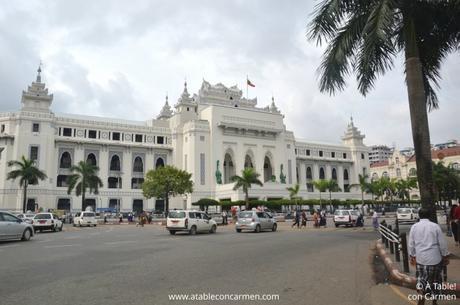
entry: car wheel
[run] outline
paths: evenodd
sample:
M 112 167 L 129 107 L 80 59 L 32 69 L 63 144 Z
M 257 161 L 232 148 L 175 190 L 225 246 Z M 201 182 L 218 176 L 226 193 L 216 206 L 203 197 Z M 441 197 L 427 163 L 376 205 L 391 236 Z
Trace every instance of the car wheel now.
M 336 229 L 338 226 L 339 228 L 339 224 L 335 224 Z
M 30 229 L 26 229 L 23 234 L 22 236 L 22 240 L 25 241 L 29 241 L 31 237 L 32 233 Z
M 240 229 L 236 229 L 236 230 L 237 233 L 241 233 L 242 230 Z
M 217 229 L 216 225 L 213 225 L 210 230 L 209 233 L 214 234 L 212 233 L 216 233 L 216 229 Z
M 171 230 L 168 232 L 172 235 L 175 235 L 176 233 L 176 231 Z
M 273 224 L 272 230 L 274 233 L 277 229 L 277 224 L 275 224 L 277 223 Z
M 63 229 L 63 224 L 62 224 L 59 229 L 59 231 L 62 231 Z
M 76 225 L 77 224 L 73 223 L 73 227 L 76 227 Z
M 196 226 L 192 226 L 190 229 L 189 234 L 192 235 L 196 235 L 197 231 Z
M 260 225 L 256 225 L 255 232 L 255 233 L 259 233 L 261 230 L 261 229 Z

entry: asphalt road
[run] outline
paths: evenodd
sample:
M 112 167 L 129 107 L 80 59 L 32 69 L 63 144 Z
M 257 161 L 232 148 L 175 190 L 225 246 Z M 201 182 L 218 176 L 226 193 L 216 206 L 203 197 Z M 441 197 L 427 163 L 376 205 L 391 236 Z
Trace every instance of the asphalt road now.
M 157 226 L 140 228 L 126 226 L 102 226 L 95 228 L 79 228 L 57 233 L 41 233 L 29 242 L 0 242 L 0 305 L 28 304 L 41 305 L 112 304 L 201 304 L 201 302 L 170 301 L 167 295 L 176 293 L 181 294 L 209 293 L 216 294 L 279 294 L 279 300 L 262 302 L 236 301 L 231 304 L 373 304 L 371 289 L 374 285 L 369 261 L 370 249 L 378 235 L 371 230 L 340 228 L 297 230 L 282 225 L 278 232 L 248 233 L 237 234 L 229 226 L 225 229 L 219 228 L 217 234 L 192 236 L 184 235 L 170 236 L 164 228 Z M 202 304 L 216 304 L 216 302 L 206 302 Z

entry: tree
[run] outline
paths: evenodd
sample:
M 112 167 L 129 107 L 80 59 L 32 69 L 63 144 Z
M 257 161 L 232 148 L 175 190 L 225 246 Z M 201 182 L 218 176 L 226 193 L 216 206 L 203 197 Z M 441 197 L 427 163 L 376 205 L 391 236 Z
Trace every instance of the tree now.
M 321 194 L 322 192 L 326 192 L 328 189 L 328 185 L 329 185 L 328 181 L 324 179 L 319 179 L 321 180 L 317 180 L 313 181 L 313 184 L 316 189 L 320 192 L 320 207 L 322 210 L 322 201 Z
M 191 179 L 192 174 L 172 166 L 167 165 L 147 172 L 145 180 L 142 187 L 144 197 L 149 198 L 156 197 L 165 199 L 165 214 L 167 215 L 169 208 L 169 196 L 175 196 L 182 195 L 193 192 L 193 182 Z
M 434 178 L 435 190 L 438 200 L 450 201 L 455 198 L 459 196 L 460 192 L 460 175 L 459 171 L 455 169 L 451 166 L 445 166 L 443 162 L 433 163 L 433 174 Z
M 369 192 L 370 189 L 369 184 L 367 181 L 368 177 L 368 175 L 363 175 L 359 174 L 358 180 L 359 180 L 358 184 L 352 184 L 351 187 L 360 187 L 362 200 L 362 206 L 364 206 L 364 193 L 367 192 L 365 193 Z
M 417 188 L 417 181 L 414 177 L 409 177 L 409 178 L 405 180 L 403 179 L 397 180 L 395 184 L 397 194 L 403 201 L 406 197 L 409 203 L 410 201 L 410 195 L 409 193 L 411 189 Z
M 19 169 L 15 169 L 10 171 L 7 176 L 7 180 L 15 180 L 19 178 L 19 184 L 23 189 L 23 213 L 27 212 L 26 211 L 27 201 L 27 191 L 29 184 L 37 184 L 39 180 L 44 180 L 48 177 L 44 172 L 37 168 L 34 161 L 26 158 L 22 155 L 21 161 L 14 160 L 7 163 L 8 167 L 19 167 Z
M 297 199 L 299 199 L 300 198 L 296 196 L 298 195 L 300 189 L 300 185 L 297 183 L 292 187 L 288 187 L 285 189 L 289 192 L 289 196 L 291 200 L 295 200 L 296 202 L 296 209 L 297 207 Z
M 457 50 L 460 39 L 460 6 L 458 1 L 433 1 L 423 0 L 415 1 L 393 0 L 351 0 L 347 1 L 335 0 L 323 0 L 317 7 L 313 19 L 309 25 L 309 39 L 315 39 L 319 45 L 325 40 L 329 42 L 320 65 L 320 91 L 332 94 L 345 88 L 345 77 L 353 72 L 357 75 L 358 89 L 365 96 L 373 87 L 378 76 L 382 75 L 393 67 L 397 53 L 403 53 L 405 60 L 405 71 L 413 140 L 415 150 L 418 181 L 423 207 L 431 211 L 431 220 L 436 222 L 436 214 L 433 197 L 433 182 L 431 158 L 430 139 L 427 110 L 438 107 L 438 100 L 434 87 L 438 86 L 442 60 L 450 53 Z
M 327 189 L 329 193 L 330 205 L 330 209 L 332 213 L 332 192 L 336 192 L 341 191 L 341 189 L 338 184 L 336 180 L 332 179 L 328 180 L 326 180 L 327 182 Z
M 103 186 L 101 179 L 97 175 L 99 169 L 97 166 L 90 163 L 84 161 L 80 161 L 77 166 L 73 165 L 70 169 L 72 173 L 67 179 L 68 187 L 67 194 L 71 194 L 74 189 L 77 197 L 81 195 L 82 199 L 82 209 L 85 202 L 87 189 L 91 193 L 98 194 L 99 187 Z
M 240 176 L 234 175 L 236 176 L 231 177 L 232 182 L 236 182 L 233 188 L 233 190 L 237 190 L 241 187 L 245 195 L 246 209 L 247 211 L 249 208 L 249 196 L 248 192 L 250 187 L 251 189 L 252 184 L 257 184 L 255 185 L 263 186 L 263 184 L 258 178 L 260 175 L 254 169 L 249 167 L 242 170 L 242 175 Z

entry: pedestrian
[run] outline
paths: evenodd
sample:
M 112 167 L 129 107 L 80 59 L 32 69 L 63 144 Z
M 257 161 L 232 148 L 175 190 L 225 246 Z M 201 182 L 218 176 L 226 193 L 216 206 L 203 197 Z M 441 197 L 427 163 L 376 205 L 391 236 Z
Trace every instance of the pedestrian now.
M 379 227 L 379 219 L 377 211 L 374 211 L 373 214 L 372 219 L 372 223 L 375 231 L 377 231 Z
M 300 214 L 298 210 L 296 210 L 295 213 L 294 223 L 292 224 L 291 228 L 295 226 L 296 224 L 298 229 L 299 227 L 300 229 Z
M 429 209 L 421 208 L 419 212 L 419 217 L 420 221 L 412 226 L 409 236 L 409 243 L 408 248 L 411 264 L 416 266 L 416 275 L 417 281 L 416 285 L 417 291 L 423 297 L 418 301 L 418 305 L 425 305 L 425 298 L 432 300 L 432 304 L 437 304 L 437 298 L 440 294 L 440 287 L 442 284 L 442 267 L 449 264 L 447 244 L 439 225 L 429 220 L 430 213 Z
M 450 224 L 456 247 L 460 247 L 460 206 L 457 205 L 457 203 L 454 203 L 451 208 L 449 214 Z
M 152 213 L 151 211 L 148 215 L 148 224 L 151 224 L 153 219 L 152 217 Z
M 301 227 L 305 227 L 306 228 L 307 221 L 307 217 L 304 209 L 301 214 L 302 220 L 302 222 Z
M 326 227 L 326 214 L 324 210 L 321 210 L 320 215 L 319 224 L 320 228 L 322 226 Z
M 104 216 L 104 224 L 107 224 L 107 213 L 105 213 Z
M 385 207 L 382 207 L 382 216 L 385 216 Z
M 313 217 L 314 223 L 314 227 L 317 228 L 319 227 L 319 216 L 317 211 L 314 211 Z
M 222 223 L 223 225 L 227 225 L 228 223 L 227 216 L 227 212 L 224 210 L 222 210 Z
M 123 217 L 122 213 L 120 213 L 119 216 L 119 223 L 122 223 L 123 219 L 122 221 Z

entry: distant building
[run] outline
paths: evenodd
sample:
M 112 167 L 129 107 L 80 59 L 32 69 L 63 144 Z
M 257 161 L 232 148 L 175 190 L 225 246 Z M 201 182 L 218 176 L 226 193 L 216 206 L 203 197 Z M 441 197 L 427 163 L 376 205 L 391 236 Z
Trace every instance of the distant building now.
M 393 148 L 383 145 L 376 145 L 369 147 L 371 148 L 371 152 L 369 154 L 369 160 L 370 164 L 371 164 L 384 161 L 390 158 L 393 152 Z
M 434 149 L 436 150 L 449 148 L 452 147 L 458 146 L 458 141 L 456 140 L 450 140 L 448 141 L 443 143 L 435 144 L 433 148 Z
M 410 147 L 405 147 L 407 148 L 404 148 L 398 151 L 401 153 L 401 154 L 407 157 L 411 157 L 415 152 L 414 148 Z

